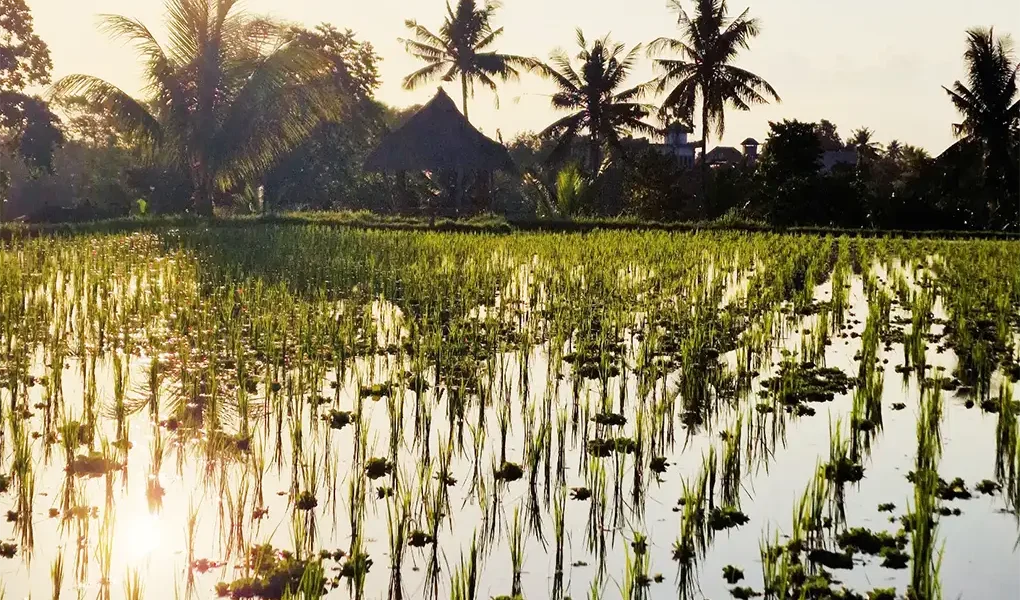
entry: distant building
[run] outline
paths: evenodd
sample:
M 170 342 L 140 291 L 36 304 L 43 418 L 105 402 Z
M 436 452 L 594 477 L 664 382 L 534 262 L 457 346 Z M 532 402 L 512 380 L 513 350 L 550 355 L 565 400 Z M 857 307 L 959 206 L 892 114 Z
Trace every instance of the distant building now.
M 707 157 L 707 162 L 710 167 L 719 167 L 736 165 L 743 161 L 743 156 L 741 152 L 735 148 L 730 146 L 717 146 L 708 152 Z
M 673 123 L 666 128 L 665 135 L 665 143 L 661 144 L 653 144 L 652 146 L 660 152 L 674 156 L 678 161 L 682 167 L 689 168 L 694 166 L 695 162 L 695 151 L 699 142 L 688 141 L 688 135 L 693 132 L 689 127 L 680 123 Z
M 665 143 L 651 145 L 662 153 L 675 156 L 683 168 L 692 168 L 701 161 L 698 152 L 700 145 L 700 140 L 689 141 L 688 137 L 694 130 L 680 123 L 674 123 L 665 128 Z M 708 151 L 707 158 L 708 165 L 713 168 L 732 166 L 741 164 L 752 165 L 756 164 L 760 157 L 759 151 L 762 145 L 755 138 L 748 137 L 740 143 L 741 149 L 730 146 L 718 146 Z M 858 162 L 858 155 L 856 147 L 823 150 L 821 158 L 820 172 L 829 173 L 839 165 L 856 166 Z
M 744 157 L 747 162 L 752 164 L 758 161 L 758 149 L 760 144 L 753 138 L 748 137 L 741 144 L 744 151 Z

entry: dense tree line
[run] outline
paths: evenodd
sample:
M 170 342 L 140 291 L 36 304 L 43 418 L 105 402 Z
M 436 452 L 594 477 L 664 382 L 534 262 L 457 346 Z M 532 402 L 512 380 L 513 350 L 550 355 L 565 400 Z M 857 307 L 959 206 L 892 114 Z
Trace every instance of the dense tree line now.
M 0 3 L 0 83 L 1 195 L 7 200 L 1 213 L 41 220 L 89 219 L 145 212 L 154 213 L 312 209 L 357 209 L 414 214 L 456 210 L 447 200 L 453 186 L 468 185 L 466 212 L 494 211 L 518 218 L 562 218 L 624 215 L 657 220 L 754 219 L 774 224 L 909 229 L 1005 229 L 1020 226 L 1020 102 L 1017 90 L 1017 64 L 1008 38 L 989 30 L 968 30 L 964 57 L 968 76 L 941 91 L 960 113 L 956 143 L 938 157 L 895 140 L 880 145 L 871 130 L 860 127 L 843 140 L 833 122 L 772 122 L 760 157 L 715 167 L 703 160 L 689 166 L 654 142 L 672 122 L 701 127 L 696 143 L 704 157 L 711 135 L 723 135 L 726 109 L 749 110 L 755 105 L 779 100 L 779 93 L 761 77 L 735 64 L 761 29 L 747 11 L 731 17 L 725 0 L 694 0 L 690 11 L 673 1 L 680 36 L 633 47 L 577 31 L 577 53 L 554 52 L 548 61 L 501 52 L 495 47 L 504 30 L 495 25 L 499 4 L 460 0 L 450 7 L 436 32 L 410 20 L 406 50 L 425 64 L 402 82 L 410 89 L 436 79 L 458 83 L 464 115 L 477 85 L 497 92 L 499 83 L 529 75 L 550 81 L 552 106 L 564 114 L 541 132 L 522 134 L 507 144 L 520 172 L 480 175 L 466 180 L 443 174 L 382 175 L 365 172 L 361 165 L 372 148 L 416 109 L 397 110 L 377 100 L 379 55 L 354 33 L 325 24 L 313 29 L 293 27 L 242 12 L 234 0 L 170 0 L 166 25 L 171 43 L 163 47 L 144 24 L 117 15 L 103 18 L 106 32 L 134 43 L 146 69 L 147 95 L 137 99 L 106 82 L 83 74 L 62 78 L 42 97 L 25 91 L 49 83 L 51 64 L 45 43 L 33 33 L 31 16 L 24 0 Z M 631 82 L 634 65 L 647 54 L 660 74 L 651 82 Z M 857 160 L 832 166 L 823 159 L 832 151 L 849 151 Z M 664 99 L 656 106 L 647 100 L 657 93 Z

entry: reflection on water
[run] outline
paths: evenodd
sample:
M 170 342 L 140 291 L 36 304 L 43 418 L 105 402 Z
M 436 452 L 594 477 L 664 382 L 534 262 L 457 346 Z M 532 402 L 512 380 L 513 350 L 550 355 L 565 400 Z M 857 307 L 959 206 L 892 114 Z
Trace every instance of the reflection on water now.
M 164 524 L 158 515 L 149 513 L 146 503 L 138 503 L 139 498 L 137 494 L 129 498 L 128 502 L 118 502 L 116 510 L 117 515 L 114 538 L 114 547 L 117 554 L 123 557 L 125 562 L 132 567 L 137 567 L 147 563 L 155 551 L 160 547 L 163 534 Z
M 254 228 L 247 230 L 31 241 L 24 250 L 0 250 L 0 426 L 0 470 L 7 478 L 0 537 L 14 551 L 0 562 L 0 577 L 9 597 L 52 597 L 54 588 L 96 597 L 208 598 L 216 594 L 278 598 L 301 587 L 310 596 L 381 598 L 672 598 L 764 594 L 794 598 L 809 585 L 846 599 L 892 587 L 900 598 L 920 582 L 938 583 L 944 597 L 1016 598 L 1020 445 L 1013 391 L 1020 280 L 981 274 L 1018 258 L 1015 245 L 868 242 L 820 238 L 636 235 L 471 237 Z M 842 544 L 858 527 L 904 541 L 871 553 Z M 915 514 L 924 498 L 933 502 L 931 523 Z M 914 597 L 934 600 L 938 593 L 914 589 Z M 950 483 L 960 476 L 970 499 Z M 982 283 L 964 292 L 963 280 Z

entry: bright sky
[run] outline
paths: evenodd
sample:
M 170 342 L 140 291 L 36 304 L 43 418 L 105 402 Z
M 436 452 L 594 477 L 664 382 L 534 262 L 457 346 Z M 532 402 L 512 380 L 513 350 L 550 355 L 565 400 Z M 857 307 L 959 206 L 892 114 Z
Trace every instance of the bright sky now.
M 748 136 L 764 140 L 770 119 L 832 120 L 845 138 L 856 127 L 869 126 L 883 144 L 895 138 L 938 153 L 953 141 L 950 125 L 957 116 L 942 87 L 963 76 L 964 31 L 971 26 L 994 26 L 998 32 L 1020 36 L 1020 7 L 1015 0 L 757 0 L 729 0 L 733 15 L 749 6 L 764 28 L 736 63 L 770 81 L 784 99 L 781 104 L 754 108 L 750 113 L 727 110 L 724 144 L 735 145 Z M 503 52 L 547 58 L 551 49 L 564 48 L 573 53 L 575 27 L 581 26 L 590 40 L 610 32 L 614 39 L 632 45 L 678 32 L 665 0 L 505 0 L 495 20 L 507 30 L 496 48 Z M 244 8 L 310 27 L 323 22 L 355 30 L 361 39 L 371 41 L 382 58 L 380 99 L 397 107 L 424 102 L 435 92 L 433 84 L 414 93 L 401 90 L 400 79 L 419 65 L 396 40 L 406 34 L 403 20 L 413 18 L 436 32 L 445 12 L 443 0 L 245 0 Z M 27 0 L 36 22 L 36 31 L 51 47 L 55 77 L 73 73 L 97 75 L 135 94 L 140 89 L 139 66 L 133 51 L 97 32 L 97 14 L 114 13 L 140 19 L 154 30 L 160 30 L 164 7 L 161 0 Z M 469 105 L 472 121 L 492 137 L 498 129 L 507 140 L 520 131 L 543 129 L 557 116 L 548 102 L 552 84 L 527 74 L 521 81 L 500 87 L 498 108 L 493 94 L 479 91 Z M 654 77 L 651 61 L 643 58 L 632 79 L 635 84 Z M 453 87 L 450 95 L 459 99 L 459 88 Z

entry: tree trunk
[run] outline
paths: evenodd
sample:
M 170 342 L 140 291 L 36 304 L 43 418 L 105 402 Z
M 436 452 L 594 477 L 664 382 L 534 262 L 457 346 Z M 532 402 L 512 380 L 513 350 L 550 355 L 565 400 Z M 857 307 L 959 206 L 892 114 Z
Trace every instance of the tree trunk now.
M 467 80 L 466 75 L 462 73 L 461 76 L 462 98 L 462 106 L 463 112 L 465 119 L 469 121 L 468 114 L 468 84 Z
M 701 142 L 702 150 L 702 195 L 700 211 L 702 217 L 708 204 L 708 192 L 709 166 L 707 160 L 708 119 L 707 108 L 707 101 L 703 101 L 702 112 L 702 138 Z
M 593 134 L 590 139 L 589 148 L 589 158 L 591 166 L 591 175 L 593 180 L 598 174 L 600 166 L 600 155 L 598 142 L 595 136 Z
M 208 172 L 208 168 L 204 161 L 199 159 L 195 167 L 195 188 L 193 194 L 193 206 L 197 215 L 205 217 L 213 217 L 213 182 Z

